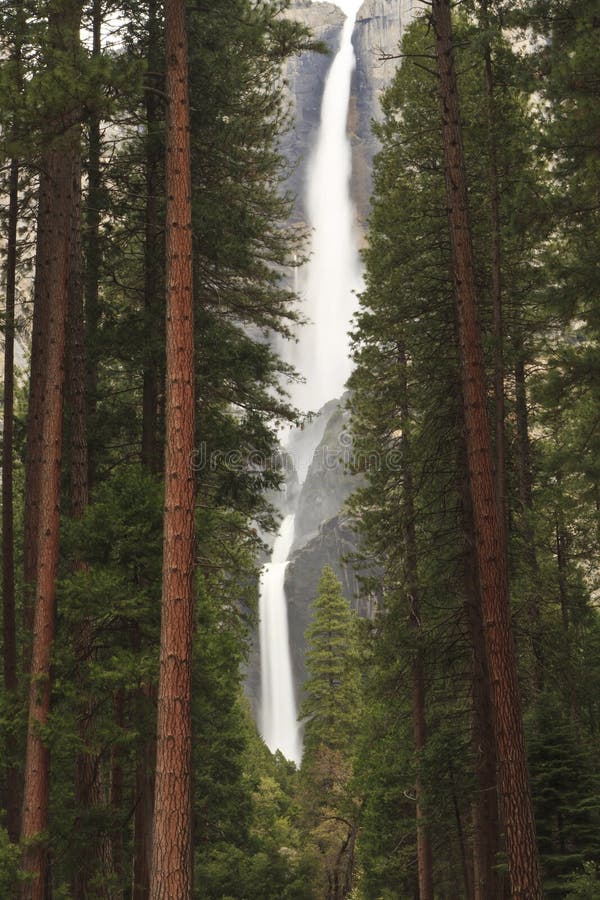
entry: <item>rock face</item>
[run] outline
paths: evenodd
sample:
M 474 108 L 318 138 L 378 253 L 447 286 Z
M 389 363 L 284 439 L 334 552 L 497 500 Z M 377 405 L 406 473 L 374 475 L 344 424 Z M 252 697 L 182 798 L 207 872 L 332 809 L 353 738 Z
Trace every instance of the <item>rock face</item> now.
M 364 226 L 368 214 L 373 156 L 377 151 L 377 142 L 372 133 L 371 121 L 381 119 L 379 100 L 381 92 L 390 81 L 398 64 L 398 59 L 383 61 L 383 57 L 397 54 L 403 31 L 416 13 L 416 0 L 365 0 L 358 13 L 352 39 L 357 61 L 353 77 L 349 110 L 348 128 L 352 143 L 353 159 L 352 194 L 357 205 L 357 214 L 360 224 Z M 310 27 L 315 38 L 327 44 L 331 52 L 327 55 L 305 52 L 291 59 L 286 66 L 285 79 L 293 117 L 293 127 L 280 144 L 284 155 L 295 167 L 288 181 L 288 187 L 297 200 L 294 219 L 299 222 L 305 222 L 303 198 L 306 193 L 307 169 L 319 126 L 321 102 L 326 78 L 333 58 L 339 47 L 344 15 L 335 5 L 328 3 L 312 3 L 307 0 L 294 0 L 286 14 Z
M 381 93 L 390 82 L 399 63 L 398 59 L 385 59 L 386 57 L 398 55 L 400 42 L 404 31 L 422 5 L 414 0 L 366 0 L 359 10 L 353 35 L 353 42 L 356 58 L 356 67 L 352 84 L 349 114 L 349 131 L 352 139 L 353 157 L 352 193 L 357 206 L 360 221 L 363 225 L 367 219 L 372 183 L 372 170 L 373 158 L 378 149 L 377 141 L 372 132 L 372 120 L 381 121 L 381 113 L 379 101 Z
M 345 407 L 347 395 L 340 400 L 331 400 L 304 429 L 293 434 L 285 457 L 286 487 L 284 491 L 269 498 L 282 515 L 295 512 L 295 536 L 285 578 L 285 592 L 288 605 L 288 621 L 294 681 L 298 702 L 306 673 L 304 664 L 305 646 L 304 634 L 311 619 L 311 605 L 316 596 L 318 582 L 325 564 L 331 566 L 342 583 L 345 595 L 353 608 L 363 615 L 371 615 L 371 602 L 360 598 L 358 581 L 349 558 L 358 550 L 358 538 L 344 509 L 345 501 L 359 485 L 359 480 L 349 472 L 352 451 L 347 430 L 349 415 Z M 260 659 L 257 634 L 255 635 L 248 660 L 245 682 L 246 691 L 256 715 L 260 702 Z M 302 482 L 298 488 L 298 471 Z
M 373 606 L 371 599 L 361 594 L 360 586 L 351 559 L 358 549 L 358 537 L 344 506 L 351 493 L 359 487 L 360 479 L 349 471 L 352 458 L 352 449 L 347 430 L 349 415 L 345 407 L 345 397 L 330 410 L 321 441 L 315 451 L 297 502 L 294 544 L 286 572 L 285 583 L 294 680 L 299 694 L 306 675 L 304 660 L 306 649 L 304 635 L 311 620 L 311 605 L 317 594 L 318 583 L 324 566 L 330 565 L 342 583 L 344 593 L 351 606 L 362 616 L 372 616 Z
M 351 447 L 348 432 L 349 414 L 342 403 L 335 403 L 328 416 L 322 437 L 316 448 L 297 502 L 295 524 L 295 534 L 292 552 L 301 548 L 318 535 L 320 526 L 339 515 L 345 502 L 356 486 L 356 480 L 349 470 L 351 459 Z
M 330 564 L 342 583 L 345 596 L 361 616 L 373 615 L 373 599 L 362 596 L 356 575 L 348 559 L 357 549 L 357 536 L 344 509 L 345 500 L 359 484 L 349 471 L 351 448 L 347 429 L 348 416 L 343 399 L 327 404 L 304 430 L 294 434 L 288 448 L 287 492 L 271 499 L 283 514 L 296 510 L 295 537 L 285 579 L 294 681 L 299 702 L 305 677 L 305 632 L 311 620 L 311 606 L 323 567 Z M 352 194 L 356 204 L 358 225 L 364 230 L 368 214 L 373 157 L 377 151 L 377 142 L 371 131 L 371 120 L 380 118 L 379 99 L 381 92 L 391 80 L 399 60 L 382 61 L 382 56 L 397 54 L 403 31 L 416 12 L 417 4 L 411 0 L 365 0 L 358 13 L 352 40 L 357 60 L 352 82 L 348 121 L 353 157 Z M 304 200 L 311 155 L 319 128 L 321 103 L 327 75 L 340 43 L 344 14 L 332 3 L 312 3 L 307 0 L 294 0 L 285 14 L 309 26 L 315 39 L 325 42 L 331 50 L 329 55 L 305 52 L 289 60 L 284 75 L 293 121 L 292 130 L 282 139 L 281 150 L 292 167 L 286 188 L 297 198 L 292 221 L 301 224 L 306 222 Z M 247 693 L 256 713 L 260 702 L 260 660 L 256 638 L 249 658 L 246 680 Z
M 341 10 L 331 3 L 313 3 L 308 0 L 295 0 L 286 12 L 287 17 L 301 22 L 310 28 L 314 39 L 328 45 L 330 54 L 304 52 L 289 59 L 284 70 L 284 79 L 292 120 L 292 126 L 281 142 L 282 153 L 292 168 L 286 187 L 295 198 L 294 221 L 302 223 L 306 221 L 304 199 L 306 194 L 307 172 L 311 151 L 314 146 L 320 122 L 321 102 L 328 73 L 334 57 L 340 45 L 341 33 L 345 17 Z

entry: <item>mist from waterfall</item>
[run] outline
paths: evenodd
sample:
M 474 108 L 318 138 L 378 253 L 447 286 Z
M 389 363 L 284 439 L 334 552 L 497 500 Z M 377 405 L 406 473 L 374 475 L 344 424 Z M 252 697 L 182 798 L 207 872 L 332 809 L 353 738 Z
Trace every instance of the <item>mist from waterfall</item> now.
M 325 86 L 317 142 L 309 165 L 306 205 L 311 233 L 310 259 L 298 276 L 304 311 L 310 322 L 301 331 L 291 361 L 307 381 L 291 387 L 292 402 L 302 411 L 317 411 L 328 401 L 341 395 L 351 370 L 348 332 L 356 304 L 355 292 L 362 287 L 354 207 L 350 196 L 351 150 L 347 129 L 351 81 L 355 63 L 352 36 L 355 18 L 362 0 L 344 0 L 338 4 L 347 17 L 342 29 L 340 47 L 331 65 Z M 280 749 L 286 757 L 299 764 L 301 757 L 301 731 L 298 722 L 290 652 L 286 597 L 284 589 L 285 571 L 294 536 L 294 515 L 287 515 L 274 544 L 271 562 L 264 567 L 260 585 L 259 628 L 261 668 L 261 696 L 260 727 L 263 738 L 272 751 Z M 300 484 L 304 481 L 310 459 L 322 437 L 326 422 L 325 416 L 310 423 L 299 441 L 292 432 L 286 443 L 292 456 L 301 446 L 304 459 L 296 461 Z

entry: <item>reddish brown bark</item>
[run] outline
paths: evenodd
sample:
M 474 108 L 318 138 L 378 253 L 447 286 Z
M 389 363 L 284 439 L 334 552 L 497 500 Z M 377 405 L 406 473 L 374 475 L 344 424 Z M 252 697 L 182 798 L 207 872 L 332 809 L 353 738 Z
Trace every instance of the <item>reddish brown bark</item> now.
M 47 854 L 43 837 L 47 827 L 49 784 L 49 752 L 43 741 L 42 730 L 47 722 L 50 709 L 51 680 L 50 665 L 55 624 L 56 586 L 60 516 L 60 486 L 62 439 L 62 405 L 64 378 L 72 192 L 73 152 L 61 148 L 49 152 L 45 159 L 52 220 L 52 238 L 49 251 L 48 323 L 46 369 L 42 422 L 42 454 L 39 470 L 39 493 L 40 499 L 32 657 L 22 825 L 22 839 L 25 846 L 23 868 L 31 877 L 22 887 L 22 897 L 28 900 L 43 900 L 47 866 Z
M 52 187 L 49 174 L 49 160 L 43 160 L 41 166 L 38 199 L 33 317 L 31 346 L 31 362 L 27 421 L 24 524 L 24 625 L 26 640 L 24 651 L 24 669 L 29 671 L 31 646 L 27 641 L 33 630 L 35 583 L 37 567 L 37 544 L 39 529 L 40 491 L 40 471 L 42 459 L 42 431 L 45 381 L 47 366 L 50 293 L 52 282 Z
M 493 728 L 493 720 L 488 666 L 482 617 L 473 526 L 468 487 L 464 478 L 461 484 L 463 533 L 465 538 L 465 555 L 463 567 L 467 621 L 473 654 L 472 673 L 472 742 L 475 759 L 475 771 L 477 782 L 477 795 L 472 807 L 473 831 L 473 888 L 474 900 L 484 900 L 503 896 L 502 881 L 495 868 L 497 854 L 501 848 L 497 787 L 497 762 Z M 459 471 L 464 471 L 464 466 L 460 466 Z
M 493 701 L 494 727 L 499 767 L 500 794 L 506 833 L 506 845 L 513 897 L 534 900 L 542 897 L 541 879 L 529 783 L 509 600 L 504 531 L 500 520 L 491 444 L 487 419 L 484 362 L 479 322 L 458 93 L 453 48 L 449 0 L 432 0 L 432 22 L 435 34 L 445 162 L 447 209 L 452 252 L 464 401 L 467 457 L 486 645 Z
M 2 461 L 2 561 L 3 629 L 3 674 L 6 702 L 11 703 L 16 702 L 17 680 L 14 539 L 13 476 L 14 425 L 14 358 L 17 243 L 19 162 L 14 158 L 10 164 L 6 268 L 6 298 L 4 358 Z M 10 841 L 17 842 L 19 833 L 19 771 L 17 763 L 18 748 L 16 736 L 11 730 L 7 730 L 6 739 L 7 766 L 6 771 L 6 825 Z
M 155 900 L 165 900 L 175 897 L 186 900 L 192 896 L 191 745 L 191 688 L 194 552 L 194 515 L 195 493 L 192 459 L 194 444 L 194 346 L 193 323 L 190 147 L 189 138 L 189 103 L 186 18 L 184 0 L 166 0 L 166 57 L 167 133 L 166 156 L 166 412 L 165 499 L 163 552 L 163 588 L 158 704 L 156 783 L 151 884 L 151 897 Z

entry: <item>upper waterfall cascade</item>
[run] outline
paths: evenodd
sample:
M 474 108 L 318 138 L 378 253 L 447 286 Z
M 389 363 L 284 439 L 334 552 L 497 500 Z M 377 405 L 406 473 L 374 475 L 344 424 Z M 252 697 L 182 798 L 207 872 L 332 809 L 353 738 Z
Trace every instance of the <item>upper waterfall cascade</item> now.
M 347 15 L 342 31 L 339 49 L 331 65 L 324 90 L 317 141 L 308 167 L 306 206 L 311 237 L 309 261 L 299 273 L 300 294 L 304 300 L 302 310 L 309 320 L 299 335 L 299 342 L 295 345 L 292 362 L 307 381 L 292 387 L 292 399 L 300 409 L 317 411 L 331 398 L 340 396 L 351 369 L 348 332 L 356 304 L 356 293 L 362 287 L 355 210 L 350 194 L 351 165 L 351 148 L 347 130 L 348 112 L 352 75 L 355 65 L 352 35 L 356 14 L 361 4 L 355 0 L 348 0 L 338 4 Z
M 292 387 L 292 399 L 299 409 L 317 411 L 328 401 L 341 395 L 351 369 L 348 332 L 356 304 L 356 292 L 362 287 L 354 206 L 350 195 L 351 151 L 347 128 L 351 83 L 355 62 L 351 35 L 361 0 L 346 0 L 338 4 L 347 17 L 342 29 L 340 47 L 331 65 L 324 90 L 318 136 L 309 166 L 306 206 L 311 232 L 310 259 L 298 275 L 298 283 L 309 323 L 300 333 L 291 361 L 307 381 Z M 284 580 L 288 556 L 293 542 L 294 515 L 287 515 L 274 545 L 271 561 L 264 569 L 261 581 L 260 610 L 261 705 L 260 724 L 263 737 L 272 751 L 279 749 L 289 758 L 300 763 L 301 741 L 292 673 Z M 303 451 L 312 455 L 322 435 L 322 428 L 312 428 L 314 443 Z M 299 459 L 297 469 L 303 479 L 307 471 Z

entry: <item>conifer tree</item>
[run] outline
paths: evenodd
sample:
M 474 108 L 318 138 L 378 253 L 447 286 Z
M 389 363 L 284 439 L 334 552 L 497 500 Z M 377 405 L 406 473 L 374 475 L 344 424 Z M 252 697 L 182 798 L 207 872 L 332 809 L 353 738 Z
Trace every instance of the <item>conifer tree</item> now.
M 487 418 L 483 352 L 478 320 L 476 283 L 458 94 L 454 58 L 449 0 L 433 0 L 432 22 L 435 33 L 445 164 L 448 222 L 452 255 L 462 376 L 467 456 L 490 678 L 492 687 L 494 725 L 500 776 L 500 793 L 507 839 L 507 849 L 513 897 L 535 898 L 543 896 L 526 757 L 517 670 L 509 604 L 505 538 L 494 481 L 493 463 Z
M 322 746 L 335 750 L 347 750 L 351 744 L 353 734 L 358 718 L 358 686 L 355 657 L 353 647 L 355 639 L 353 617 L 339 581 L 330 567 L 326 566 L 323 570 L 319 583 L 317 596 L 313 604 L 313 620 L 306 632 L 307 645 L 306 664 L 308 676 L 304 686 L 306 693 L 301 709 L 301 718 L 306 720 L 304 734 L 305 752 L 307 760 Z
M 17 271 L 18 257 L 19 181 L 20 167 L 18 157 L 10 160 L 8 183 L 8 209 L 6 243 L 5 288 L 6 301 L 4 331 L 4 358 L 2 452 L 2 566 L 3 646 L 3 679 L 7 702 L 12 705 L 16 699 L 16 692 L 18 684 L 14 522 L 14 413 L 15 373 L 14 369 Z M 16 843 L 19 833 L 19 777 L 17 763 L 17 742 L 14 734 L 8 733 L 6 747 L 8 760 L 6 792 L 7 830 L 10 840 Z M 16 5 L 13 44 L 11 51 L 14 79 L 17 91 L 22 91 L 21 61 L 24 25 L 22 3 Z M 11 126 L 13 141 L 19 138 L 16 117 Z
M 45 843 L 48 814 L 50 767 L 49 752 L 43 730 L 48 721 L 51 699 L 51 656 L 55 633 L 56 603 L 60 517 L 60 488 L 62 441 L 62 404 L 64 381 L 71 225 L 73 210 L 73 174 L 79 151 L 78 131 L 69 120 L 68 110 L 64 118 L 53 124 L 55 144 L 43 158 L 44 182 L 48 193 L 47 210 L 52 223 L 52 233 L 47 240 L 46 298 L 47 330 L 42 339 L 46 344 L 41 411 L 38 510 L 36 532 L 29 535 L 37 550 L 35 556 L 35 598 L 28 725 L 21 834 L 25 846 L 24 869 L 31 878 L 23 883 L 22 896 L 28 900 L 41 900 L 45 893 L 48 859 Z M 52 66 L 62 53 L 78 55 L 81 4 L 68 2 L 49 13 L 47 59 Z
M 308 795 L 304 813 L 310 833 L 310 838 L 320 849 L 322 876 L 320 891 L 327 900 L 341 900 L 349 895 L 352 888 L 355 846 L 358 827 L 358 809 L 351 788 L 353 745 L 361 710 L 356 648 L 356 624 L 340 583 L 331 568 L 326 566 L 323 570 L 313 606 L 314 618 L 306 633 L 307 645 L 306 664 L 308 676 L 304 686 L 306 693 L 299 716 L 305 720 L 302 774 Z
M 163 555 L 163 588 L 157 733 L 156 780 L 150 896 L 155 900 L 177 896 L 183 900 L 192 896 L 192 828 L 191 683 L 195 548 L 194 541 L 195 491 L 193 463 L 194 439 L 194 330 L 193 326 L 190 135 L 186 8 L 183 0 L 168 0 L 166 7 L 166 84 L 167 106 L 166 183 L 166 317 L 166 360 L 165 508 Z

